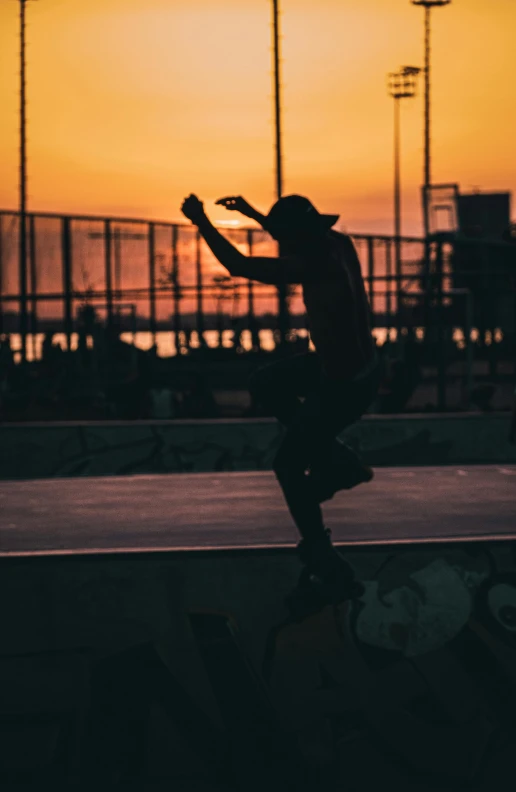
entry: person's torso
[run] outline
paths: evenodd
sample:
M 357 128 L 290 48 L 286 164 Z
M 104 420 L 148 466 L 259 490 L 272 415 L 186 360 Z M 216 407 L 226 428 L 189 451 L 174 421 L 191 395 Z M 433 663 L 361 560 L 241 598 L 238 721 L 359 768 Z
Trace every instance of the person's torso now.
M 353 378 L 372 362 L 375 354 L 374 340 L 371 333 L 369 304 L 357 254 L 350 238 L 336 232 L 331 232 L 328 248 L 321 256 L 320 266 L 321 278 L 303 284 L 303 294 L 312 342 L 321 360 L 324 373 L 332 379 Z

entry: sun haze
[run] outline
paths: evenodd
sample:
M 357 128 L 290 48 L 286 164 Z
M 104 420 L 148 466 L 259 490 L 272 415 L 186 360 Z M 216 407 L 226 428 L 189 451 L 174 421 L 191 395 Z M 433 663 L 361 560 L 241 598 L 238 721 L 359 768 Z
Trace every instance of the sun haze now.
M 242 193 L 264 211 L 274 201 L 271 9 L 268 0 L 193 0 L 187 4 L 165 0 L 43 0 L 27 4 L 29 206 L 31 210 L 122 215 L 178 221 L 181 198 L 193 191 L 203 198 L 214 220 L 228 219 L 226 211 L 212 203 L 223 194 Z M 285 191 L 306 193 L 322 211 L 339 211 L 348 230 L 390 232 L 392 228 L 392 103 L 386 92 L 386 73 L 405 65 L 423 65 L 423 11 L 404 0 L 283 0 L 281 21 L 283 69 Z M 458 182 L 463 189 L 512 190 L 516 187 L 516 163 L 513 156 L 513 130 L 516 124 L 514 31 L 516 27 L 515 0 L 453 0 L 452 4 L 432 13 L 433 113 L 433 182 Z M 0 208 L 16 208 L 18 199 L 18 3 L 0 3 Z M 421 231 L 419 191 L 423 170 L 422 92 L 402 105 L 402 160 L 404 231 L 415 234 Z

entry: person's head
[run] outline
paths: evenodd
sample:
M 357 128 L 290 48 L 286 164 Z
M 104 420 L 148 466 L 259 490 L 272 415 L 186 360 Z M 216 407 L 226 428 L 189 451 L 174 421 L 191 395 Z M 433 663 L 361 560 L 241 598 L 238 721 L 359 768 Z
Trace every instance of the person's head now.
M 273 238 L 277 240 L 284 249 L 288 251 L 320 243 L 327 235 L 332 226 L 337 222 L 339 215 L 328 215 L 319 213 L 312 203 L 305 197 L 297 195 L 290 195 L 281 198 L 273 205 L 266 218 L 265 226 Z

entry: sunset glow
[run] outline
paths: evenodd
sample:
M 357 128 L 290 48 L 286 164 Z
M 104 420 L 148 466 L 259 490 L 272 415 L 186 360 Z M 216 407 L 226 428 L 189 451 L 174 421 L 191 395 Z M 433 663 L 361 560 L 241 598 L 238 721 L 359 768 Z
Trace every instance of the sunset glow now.
M 191 0 L 188 4 L 165 0 L 44 0 L 27 6 L 29 209 L 180 220 L 180 201 L 192 191 L 201 196 L 215 221 L 228 220 L 227 211 L 212 203 L 224 194 L 243 194 L 265 212 L 274 200 L 270 3 L 263 0 Z M 307 194 L 322 211 L 340 212 L 344 227 L 357 232 L 392 230 L 392 101 L 386 93 L 386 74 L 406 64 L 422 65 L 423 13 L 405 0 L 282 0 L 282 33 L 285 170 L 285 191 Z M 510 74 L 515 62 L 513 38 L 516 25 L 515 0 L 453 0 L 452 4 L 433 13 L 433 181 L 458 182 L 462 189 L 515 190 L 516 162 L 513 155 L 516 118 L 515 86 Z M 0 208 L 17 208 L 18 169 L 18 3 L 0 3 Z M 420 233 L 419 186 L 422 178 L 422 92 L 402 105 L 404 231 Z

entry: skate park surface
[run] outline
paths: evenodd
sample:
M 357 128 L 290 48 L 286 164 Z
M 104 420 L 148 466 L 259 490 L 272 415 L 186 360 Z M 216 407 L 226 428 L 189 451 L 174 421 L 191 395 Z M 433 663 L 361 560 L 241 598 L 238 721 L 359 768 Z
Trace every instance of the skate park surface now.
M 0 482 L 0 500 L 2 515 L 0 554 L 60 552 L 90 553 L 94 552 L 258 548 L 293 545 L 296 541 L 296 532 L 273 473 L 269 471 L 123 476 Z M 505 537 L 509 539 L 516 533 L 516 465 L 491 466 L 392 468 L 378 469 L 372 482 L 348 492 L 340 492 L 323 506 L 326 525 L 332 529 L 334 542 L 355 545 L 406 542 L 411 543 Z
M 329 606 L 293 620 L 284 602 L 299 577 L 295 529 L 271 471 L 221 472 L 0 481 L 0 613 L 2 632 L 0 655 L 0 780 L 3 789 L 74 788 L 208 790 L 308 789 L 487 790 L 506 787 L 516 745 L 516 468 L 515 464 L 377 468 L 373 482 L 337 495 L 323 507 L 326 523 L 367 590 L 358 602 Z

